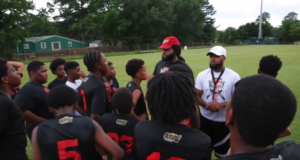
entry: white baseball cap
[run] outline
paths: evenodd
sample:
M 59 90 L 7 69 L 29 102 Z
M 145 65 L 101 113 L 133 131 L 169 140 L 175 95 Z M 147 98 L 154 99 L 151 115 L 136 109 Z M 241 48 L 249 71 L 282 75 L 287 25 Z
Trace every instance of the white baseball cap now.
M 207 54 L 207 56 L 211 54 L 214 54 L 218 56 L 222 56 L 226 57 L 226 49 L 224 47 L 220 46 L 215 46 L 212 48 L 211 49 Z

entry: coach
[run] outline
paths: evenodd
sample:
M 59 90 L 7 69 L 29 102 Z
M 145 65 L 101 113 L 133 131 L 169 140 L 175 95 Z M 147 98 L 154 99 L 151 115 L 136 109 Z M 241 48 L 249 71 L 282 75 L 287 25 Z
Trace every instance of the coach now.
M 180 44 L 177 38 L 173 36 L 171 36 L 165 38 L 162 44 L 162 45 L 158 48 L 163 49 L 162 58 L 156 65 L 154 70 L 153 75 L 152 75 L 148 77 L 148 81 L 152 79 L 153 77 L 154 76 L 160 73 L 163 73 L 169 70 L 169 69 L 172 65 L 177 64 L 182 65 L 187 68 L 190 74 L 193 81 L 194 81 L 194 77 L 193 72 L 189 66 L 185 63 L 185 59 L 181 56 L 181 49 Z
M 199 104 L 203 107 L 201 112 L 200 119 L 200 130 L 206 133 L 211 139 L 212 144 L 212 148 L 216 156 L 220 158 L 225 156 L 229 149 L 230 145 L 230 132 L 228 128 L 225 124 L 225 107 L 227 103 L 231 98 L 234 90 L 234 84 L 240 80 L 240 76 L 235 72 L 228 68 L 224 67 L 224 63 L 226 59 L 226 51 L 223 47 L 219 46 L 214 46 L 207 54 L 207 56 L 210 56 L 210 61 L 209 68 L 199 73 L 196 79 L 195 86 L 196 90 L 199 100 Z

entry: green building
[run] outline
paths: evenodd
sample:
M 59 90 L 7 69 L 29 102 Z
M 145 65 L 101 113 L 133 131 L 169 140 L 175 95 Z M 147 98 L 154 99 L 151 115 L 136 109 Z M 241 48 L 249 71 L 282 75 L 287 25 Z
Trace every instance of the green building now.
M 52 36 L 47 36 L 35 37 L 25 38 L 25 41 L 21 42 L 22 41 L 18 42 L 18 43 L 16 52 L 21 53 L 28 52 L 47 51 L 56 51 L 65 49 L 82 48 L 86 47 L 86 43 L 79 41 L 63 37 L 55 35 L 50 35 Z

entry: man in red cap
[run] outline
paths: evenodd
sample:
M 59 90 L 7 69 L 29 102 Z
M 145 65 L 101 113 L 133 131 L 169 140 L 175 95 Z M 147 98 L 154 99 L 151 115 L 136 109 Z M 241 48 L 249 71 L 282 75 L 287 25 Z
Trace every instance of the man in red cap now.
M 162 60 L 157 63 L 154 70 L 153 75 L 151 75 L 148 79 L 148 81 L 152 79 L 152 77 L 160 73 L 163 73 L 169 70 L 169 69 L 172 65 L 177 64 L 185 66 L 188 70 L 190 74 L 193 81 L 194 81 L 194 77 L 193 72 L 189 66 L 185 63 L 185 59 L 182 57 L 181 56 L 181 49 L 180 44 L 177 38 L 173 36 L 171 36 L 165 38 L 162 44 L 162 45 L 158 48 L 163 49 Z

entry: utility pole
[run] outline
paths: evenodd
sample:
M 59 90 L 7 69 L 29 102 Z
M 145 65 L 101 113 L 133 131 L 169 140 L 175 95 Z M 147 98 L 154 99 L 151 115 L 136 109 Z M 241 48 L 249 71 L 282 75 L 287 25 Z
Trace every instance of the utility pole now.
M 262 16 L 263 4 L 263 0 L 261 0 L 261 4 L 260 15 L 259 28 L 258 39 L 261 39 L 262 37 Z

